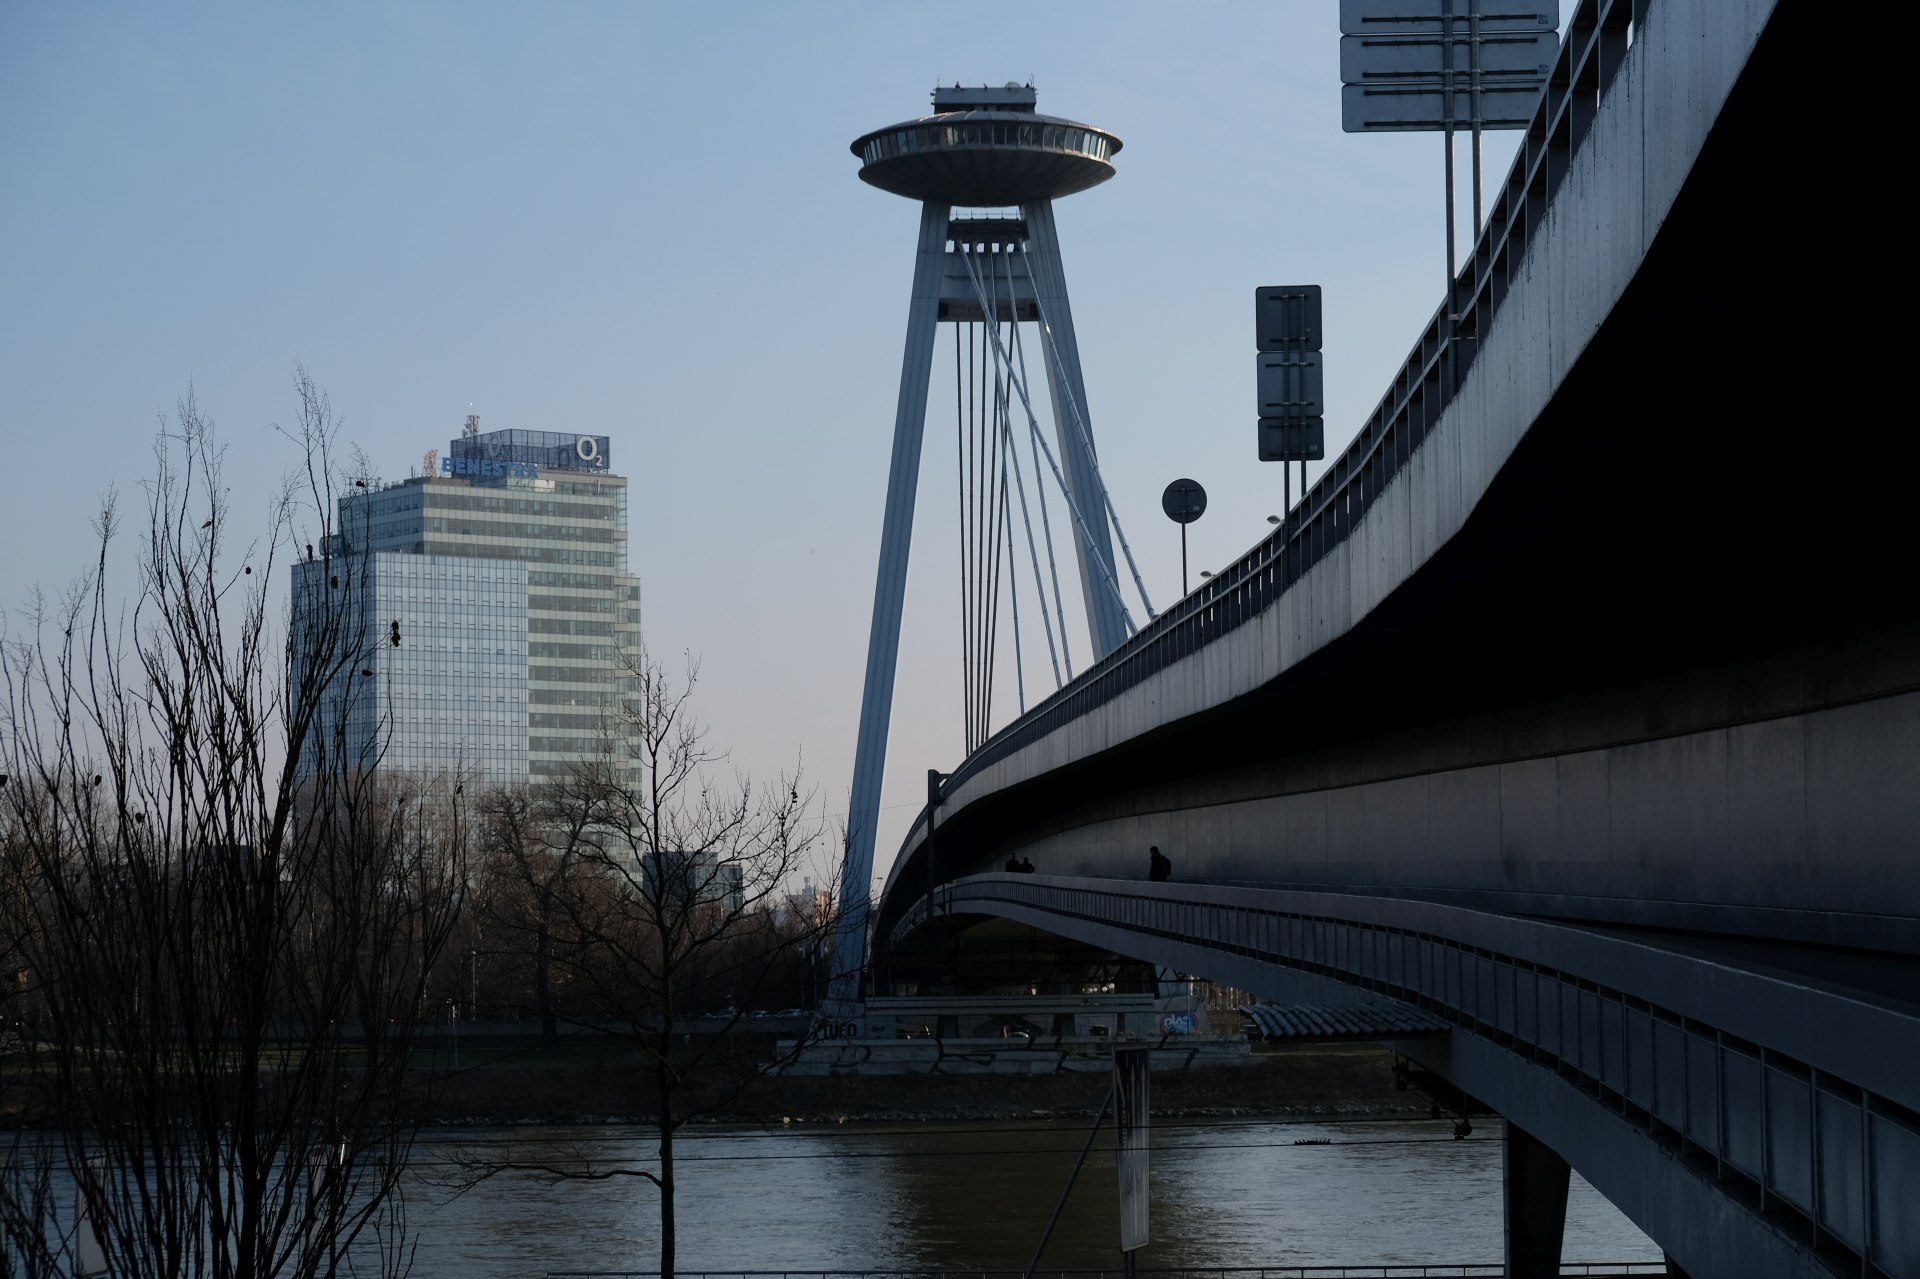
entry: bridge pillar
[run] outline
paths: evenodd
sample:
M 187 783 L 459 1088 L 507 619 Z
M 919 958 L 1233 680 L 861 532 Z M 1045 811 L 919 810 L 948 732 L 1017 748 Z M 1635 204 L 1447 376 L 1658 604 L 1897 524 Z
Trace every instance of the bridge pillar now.
M 1559 1279 L 1570 1176 L 1569 1163 L 1529 1133 L 1508 1120 L 1503 1151 L 1505 1266 L 1508 1279 Z

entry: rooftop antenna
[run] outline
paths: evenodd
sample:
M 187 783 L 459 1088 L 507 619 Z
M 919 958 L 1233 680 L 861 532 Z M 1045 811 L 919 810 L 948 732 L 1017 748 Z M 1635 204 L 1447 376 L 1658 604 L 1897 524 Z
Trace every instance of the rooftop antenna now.
M 475 437 L 479 432 L 479 418 L 477 414 L 470 413 L 466 416 L 463 432 L 466 437 Z

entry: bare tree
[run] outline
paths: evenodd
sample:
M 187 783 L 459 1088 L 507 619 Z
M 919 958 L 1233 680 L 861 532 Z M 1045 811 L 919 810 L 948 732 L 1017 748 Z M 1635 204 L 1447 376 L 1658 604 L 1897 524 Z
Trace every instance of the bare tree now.
M 524 786 L 496 787 L 481 796 L 478 807 L 483 820 L 482 841 L 487 857 L 479 915 L 496 928 L 501 938 L 523 962 L 533 1012 L 541 1021 L 543 1043 L 550 1047 L 559 1041 L 560 1012 L 556 989 L 555 948 L 565 922 L 564 903 L 579 872 L 577 852 L 583 845 L 583 828 L 598 816 L 590 792 L 582 805 L 568 802 L 578 791 L 571 778 L 540 792 Z
M 358 590 L 366 555 L 334 544 L 331 454 L 338 428 L 323 393 L 299 370 L 300 421 L 287 431 L 303 462 L 274 498 L 266 536 L 250 542 L 234 531 L 214 431 L 189 394 L 157 443 L 130 617 L 116 608 L 108 589 L 121 513 L 110 496 L 97 519 L 98 561 L 78 588 L 31 611 L 32 632 L 0 651 L 0 929 L 26 982 L 9 1000 L 21 1043 L 0 1077 L 11 1142 L 0 1158 L 0 1233 L 28 1273 L 72 1273 L 89 1232 L 111 1274 L 239 1278 L 331 1275 L 350 1253 L 354 1273 L 404 1274 L 411 1257 L 399 1179 L 415 1132 L 402 1106 L 424 988 L 463 897 L 466 830 L 444 785 L 378 773 L 378 751 L 348 750 L 344 725 L 355 712 L 379 715 L 360 671 L 378 637 Z M 287 637 L 270 586 L 289 560 L 305 560 Z
M 650 1168 L 604 1167 L 585 1157 L 571 1162 L 477 1159 L 466 1168 L 467 1185 L 508 1170 L 572 1179 L 642 1178 L 660 1190 L 659 1274 L 672 1277 L 677 1262 L 675 1136 L 691 1120 L 725 1109 L 753 1079 L 791 1060 L 809 1040 L 803 1033 L 778 1053 L 754 1059 L 733 1052 L 733 1031 L 745 1010 L 788 983 L 797 964 L 832 934 L 832 910 L 786 908 L 788 897 L 825 844 L 798 768 L 763 787 L 744 776 L 714 777 L 726 756 L 712 747 L 690 707 L 698 669 L 690 659 L 683 678 L 675 679 L 642 651 L 631 660 L 631 697 L 615 716 L 607 752 L 541 792 L 536 804 L 542 836 L 518 861 L 531 899 L 541 903 L 537 939 L 582 1001 L 575 1021 L 622 1037 L 638 1051 L 653 1092 L 658 1162 Z M 718 1021 L 698 1014 L 702 997 L 727 999 L 728 1013 Z

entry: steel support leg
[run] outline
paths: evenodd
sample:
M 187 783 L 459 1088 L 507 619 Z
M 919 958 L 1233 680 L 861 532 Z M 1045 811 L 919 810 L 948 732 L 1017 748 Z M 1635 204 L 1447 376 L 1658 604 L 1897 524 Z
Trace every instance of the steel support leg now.
M 938 322 L 942 268 L 951 209 L 931 201 L 923 205 L 897 403 L 895 428 L 853 772 L 829 1001 L 844 1018 L 859 998 L 859 977 L 864 958 L 876 827 L 880 808 L 909 553 L 920 466 L 932 356 Z
M 1091 639 L 1097 658 L 1115 650 L 1127 636 L 1120 605 L 1108 583 L 1119 580 L 1092 446 L 1092 423 L 1076 341 L 1056 226 L 1050 200 L 1020 206 L 1027 230 L 1027 256 L 1038 301 L 1051 334 L 1043 334 L 1043 354 L 1052 400 L 1062 467 L 1071 498 L 1079 509 L 1092 536 L 1092 548 L 1083 537 L 1074 537 Z
M 1506 1274 L 1509 1279 L 1559 1279 L 1570 1175 L 1570 1165 L 1550 1148 L 1508 1120 L 1503 1151 Z

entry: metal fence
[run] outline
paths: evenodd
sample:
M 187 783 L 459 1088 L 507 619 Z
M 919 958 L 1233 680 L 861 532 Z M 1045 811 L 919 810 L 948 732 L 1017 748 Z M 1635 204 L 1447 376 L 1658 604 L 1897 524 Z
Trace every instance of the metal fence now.
M 1051 1266 L 1033 1270 L 1033 1279 L 1123 1279 L 1123 1273 L 1154 1275 L 1160 1279 L 1462 1279 L 1470 1275 L 1498 1279 L 1508 1271 L 1497 1262 L 1452 1262 L 1423 1266 L 1195 1266 L 1141 1267 L 1130 1272 L 1119 1269 L 1060 1269 Z M 679 1279 L 1023 1279 L 1024 1269 L 967 1269 L 963 1267 L 930 1267 L 926 1269 L 675 1269 Z M 1563 1262 L 1560 1273 L 1595 1279 L 1610 1279 L 1616 1275 L 1666 1275 L 1666 1262 Z M 658 1279 L 660 1269 L 549 1269 L 546 1279 Z

